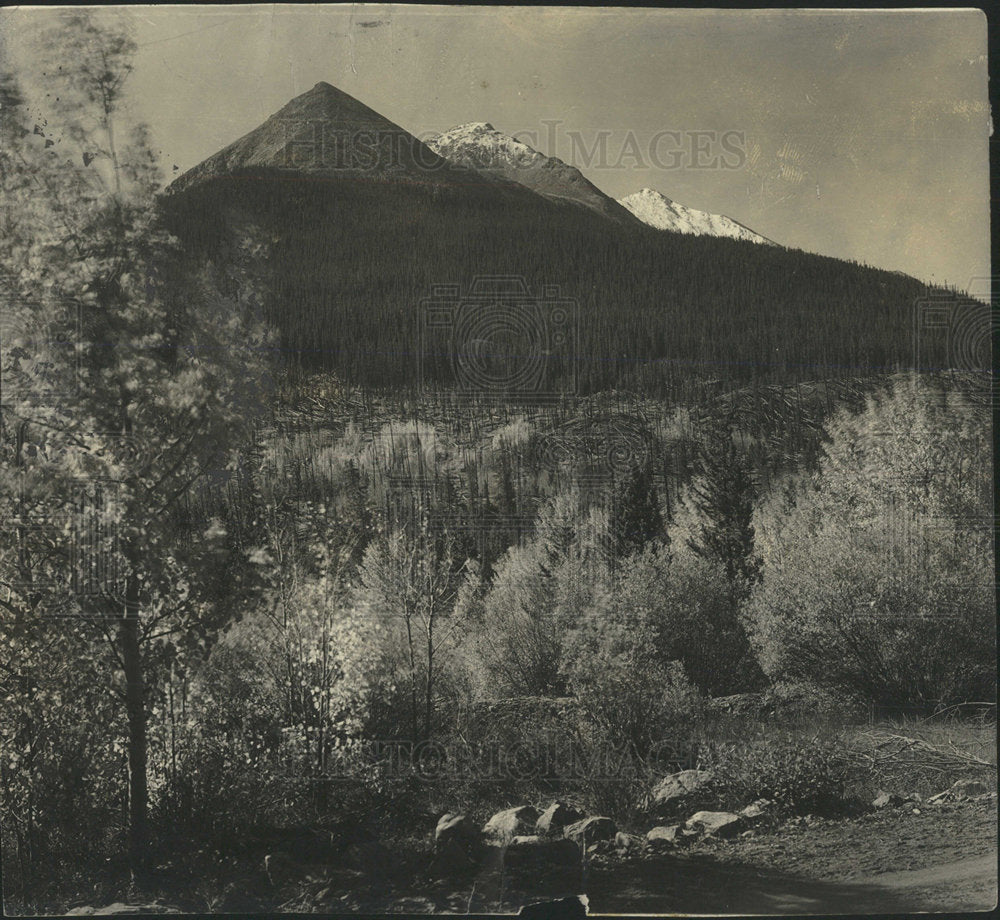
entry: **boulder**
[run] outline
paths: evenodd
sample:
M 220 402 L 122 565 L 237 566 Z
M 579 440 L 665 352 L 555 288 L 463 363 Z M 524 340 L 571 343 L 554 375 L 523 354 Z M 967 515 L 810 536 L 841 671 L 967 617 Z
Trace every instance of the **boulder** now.
M 580 861 L 580 849 L 575 842 L 567 838 L 540 837 L 536 835 L 520 835 L 510 839 L 505 852 L 505 863 L 509 868 L 536 867 L 558 865 L 574 865 Z
M 494 814 L 482 829 L 483 836 L 491 843 L 503 844 L 517 836 L 524 836 L 532 834 L 539 818 L 537 810 L 529 806 L 521 806 L 504 810 Z
M 614 841 L 616 848 L 621 851 L 627 851 L 640 847 L 643 841 L 640 837 L 622 832 L 618 832 L 615 836 Z
M 454 842 L 467 849 L 478 845 L 480 841 L 479 830 L 467 815 L 449 813 L 444 815 L 439 819 L 435 832 L 435 850 Z
M 892 807 L 897 807 L 903 804 L 905 800 L 902 796 L 889 792 L 881 791 L 872 802 L 872 807 L 879 810 Z
M 561 835 L 566 827 L 583 819 L 585 815 L 567 804 L 556 800 L 538 817 L 535 828 L 535 833 L 543 836 L 548 834 Z
M 517 915 L 525 920 L 584 920 L 588 914 L 588 900 L 586 894 L 549 901 L 532 903 L 522 907 Z
M 685 828 L 690 831 L 694 831 L 701 834 L 725 839 L 734 836 L 745 827 L 744 820 L 739 815 L 728 812 L 721 812 L 699 811 L 685 822 Z
M 600 840 L 595 843 L 589 845 L 586 849 L 586 853 L 589 858 L 607 856 L 614 852 L 613 842 L 609 840 Z
M 768 817 L 771 808 L 774 804 L 770 800 L 764 799 L 759 799 L 745 807 L 739 812 L 739 816 L 747 823 L 759 823 Z
M 476 869 L 478 865 L 469 847 L 461 843 L 459 839 L 453 837 L 445 839 L 444 843 L 436 844 L 434 854 L 428 869 L 428 874 L 433 878 L 440 879 L 449 878 L 453 876 L 467 874 Z
M 652 811 L 657 814 L 666 814 L 682 806 L 704 798 L 708 791 L 707 787 L 715 778 L 711 771 L 689 769 L 666 777 L 659 781 L 652 791 L 651 802 Z
M 692 839 L 692 835 L 686 834 L 680 825 L 671 825 L 669 826 L 658 826 L 653 828 L 647 833 L 646 838 L 648 842 L 654 845 L 682 845 L 688 843 Z
M 571 824 L 564 829 L 564 836 L 578 843 L 582 847 L 588 847 L 595 842 L 604 841 L 613 841 L 617 831 L 615 824 L 610 818 L 601 816 L 593 816 Z

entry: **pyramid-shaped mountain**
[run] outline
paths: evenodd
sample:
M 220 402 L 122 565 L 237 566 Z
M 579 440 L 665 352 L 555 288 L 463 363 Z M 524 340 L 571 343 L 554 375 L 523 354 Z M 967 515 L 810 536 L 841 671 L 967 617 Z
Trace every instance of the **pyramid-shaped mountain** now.
M 319 82 L 310 90 L 294 98 L 262 124 L 179 177 L 170 186 L 170 192 L 182 191 L 206 180 L 227 176 L 254 174 L 280 175 L 284 173 L 306 174 L 314 178 L 398 178 L 429 185 L 466 184 L 484 180 L 450 164 L 411 134 L 348 94 L 326 82 Z

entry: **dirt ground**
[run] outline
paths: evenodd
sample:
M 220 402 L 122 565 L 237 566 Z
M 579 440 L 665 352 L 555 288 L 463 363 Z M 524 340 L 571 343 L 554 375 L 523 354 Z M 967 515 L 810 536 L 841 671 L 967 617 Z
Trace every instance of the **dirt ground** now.
M 258 897 L 248 897 L 254 889 L 250 882 L 236 884 L 239 900 L 209 904 L 210 909 L 249 915 L 260 911 L 333 914 L 440 913 L 517 913 L 522 904 L 586 893 L 591 914 L 739 914 L 853 914 L 981 911 L 990 910 L 997 902 L 997 799 L 992 799 L 923 807 L 914 815 L 911 805 L 845 819 L 798 819 L 730 841 L 703 839 L 687 847 L 654 855 L 642 848 L 629 857 L 613 853 L 542 874 L 533 866 L 514 872 L 499 865 L 481 865 L 472 877 L 418 883 L 409 872 L 359 873 L 326 873 L 309 894 L 286 901 L 256 876 Z
M 916 815 L 908 808 L 893 809 L 852 819 L 790 823 L 747 839 L 700 842 L 683 852 L 644 859 L 611 860 L 592 866 L 587 885 L 591 913 L 845 913 L 990 910 L 997 902 L 997 808 L 996 800 L 925 807 Z

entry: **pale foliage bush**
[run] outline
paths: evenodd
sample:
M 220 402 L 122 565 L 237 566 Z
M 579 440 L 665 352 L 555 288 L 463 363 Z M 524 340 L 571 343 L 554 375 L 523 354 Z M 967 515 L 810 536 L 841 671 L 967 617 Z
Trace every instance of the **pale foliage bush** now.
M 772 678 L 813 681 L 884 704 L 930 704 L 994 698 L 996 622 L 993 602 L 992 507 L 988 414 L 955 394 L 929 385 L 905 382 L 873 399 L 857 414 L 842 409 L 827 426 L 831 438 L 814 482 L 802 485 L 762 530 L 766 575 L 751 602 L 748 619 L 763 667 Z

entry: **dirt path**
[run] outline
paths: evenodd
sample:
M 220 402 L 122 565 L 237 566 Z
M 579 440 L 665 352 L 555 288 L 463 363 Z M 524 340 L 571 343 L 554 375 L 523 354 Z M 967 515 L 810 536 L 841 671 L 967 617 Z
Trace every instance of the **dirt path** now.
M 605 874 L 593 879 L 588 887 L 591 913 L 777 914 L 884 913 L 947 910 L 987 910 L 995 906 L 997 890 L 997 853 L 923 869 L 845 881 L 816 880 L 804 875 L 790 875 L 717 864 L 699 865 L 695 860 L 681 865 L 665 860 L 647 863 L 642 872 L 631 871 L 628 880 Z
M 788 914 L 885 913 L 924 911 L 989 910 L 997 901 L 997 826 L 995 802 L 987 805 L 959 805 L 917 815 L 903 812 L 881 813 L 860 819 L 781 828 L 746 841 L 707 842 L 681 854 L 607 863 L 592 868 L 586 885 L 592 913 Z

